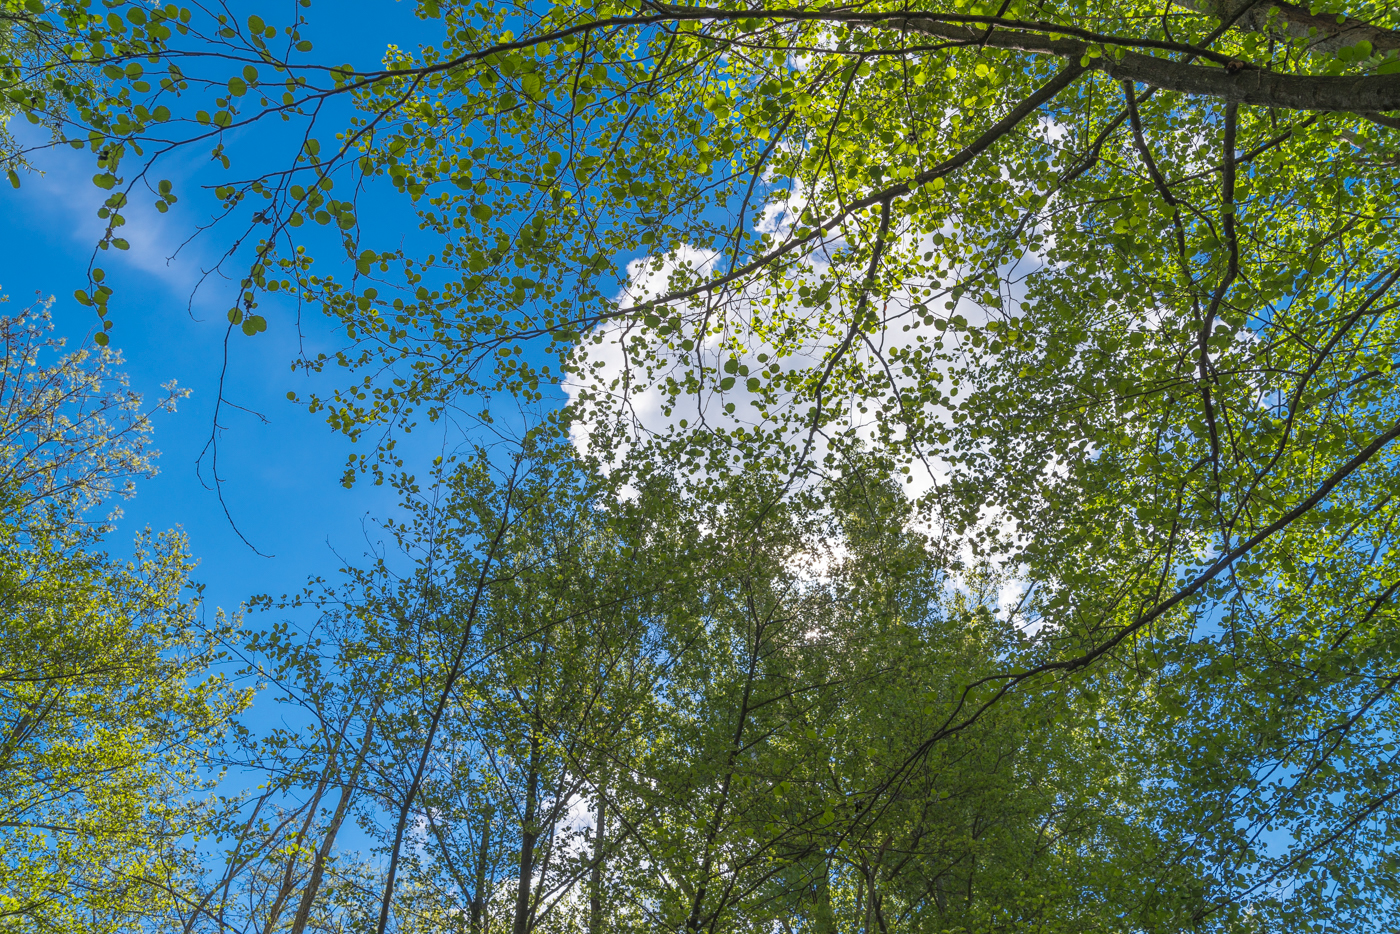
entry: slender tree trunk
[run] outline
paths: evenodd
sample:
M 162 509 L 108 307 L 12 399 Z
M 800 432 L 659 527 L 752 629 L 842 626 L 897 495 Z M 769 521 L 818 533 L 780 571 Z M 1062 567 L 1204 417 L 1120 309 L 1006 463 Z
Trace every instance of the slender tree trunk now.
M 873 934 L 874 928 L 874 907 L 876 899 L 876 886 L 875 875 L 868 862 L 862 860 L 868 886 L 868 892 L 864 907 L 864 915 L 862 929 L 864 934 Z
M 589 934 L 602 934 L 602 892 L 604 849 L 607 832 L 606 783 L 601 783 L 597 793 L 595 839 L 593 851 L 590 890 Z
M 888 934 L 888 927 L 882 911 L 883 894 L 877 894 L 873 901 L 874 916 L 881 934 Z
M 376 709 L 372 713 L 348 781 L 342 788 L 335 812 L 313 862 L 310 878 L 305 888 L 292 925 L 291 934 L 303 934 L 309 915 L 323 878 L 324 866 L 357 787 L 359 775 L 371 744 Z
M 343 733 L 335 742 L 331 750 L 314 794 L 307 808 L 306 817 L 296 837 L 291 853 L 288 857 L 282 881 L 268 914 L 264 928 L 264 934 L 271 934 L 277 923 L 294 886 L 294 876 L 301 848 L 305 842 L 336 764 L 336 760 L 343 737 Z
M 3 743 L 0 743 L 0 769 L 6 767 L 14 754 L 28 737 L 30 732 L 30 727 L 37 721 L 27 712 L 21 714 L 9 731 Z
M 527 777 L 526 804 L 522 825 L 517 898 L 513 929 L 513 934 L 528 934 L 531 920 L 531 887 L 534 868 L 535 846 L 539 836 L 538 829 L 535 825 L 538 818 L 538 794 L 541 745 L 538 732 L 532 735 L 530 758 Z
M 829 882 L 830 865 L 824 861 L 821 865 L 821 874 L 817 880 L 813 896 L 813 917 L 816 934 L 836 934 L 837 928 L 831 901 Z
M 755 620 L 754 634 L 736 728 L 726 757 L 725 768 L 714 813 L 706 836 L 704 854 L 700 868 L 700 876 L 685 929 L 694 934 L 701 929 L 702 913 L 710 879 L 715 843 L 721 829 L 735 772 L 735 766 L 746 727 L 756 676 L 759 656 L 765 625 L 758 621 L 751 595 L 748 600 L 748 611 Z
M 471 934 L 482 934 L 484 909 L 486 904 L 486 892 L 488 859 L 493 811 L 489 806 L 484 813 L 480 846 L 478 851 L 475 878 L 475 885 L 470 910 Z

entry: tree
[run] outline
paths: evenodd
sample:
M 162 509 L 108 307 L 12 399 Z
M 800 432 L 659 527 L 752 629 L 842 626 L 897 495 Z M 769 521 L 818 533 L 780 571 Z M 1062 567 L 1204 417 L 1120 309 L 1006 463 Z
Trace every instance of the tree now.
M 208 670 L 219 647 L 199 620 L 181 535 L 140 538 L 132 561 L 117 561 L 99 547 L 106 525 L 88 516 L 138 475 L 151 473 L 150 416 L 116 371 L 121 358 L 113 351 L 80 349 L 48 360 L 62 345 L 49 338 L 46 304 L 0 319 L 0 639 L 0 916 L 9 930 L 32 932 L 75 930 L 122 931 L 163 924 L 177 914 L 195 876 L 194 840 L 210 822 L 209 805 L 197 798 L 210 772 L 206 756 L 243 700 Z M 171 406 L 181 394 L 172 388 L 157 408 Z
M 182 598 L 191 568 L 178 536 L 143 543 L 132 563 L 123 565 L 98 554 L 60 555 L 53 542 L 42 539 L 4 557 L 3 666 L 0 694 L 5 730 L 0 772 L 0 850 L 4 853 L 0 905 L 8 926 L 18 931 L 130 931 L 177 916 L 197 871 L 192 840 L 209 824 L 208 804 L 200 801 L 207 752 L 216 741 L 237 701 L 206 673 L 216 649 L 202 640 L 193 604 Z
M 970 706 L 923 738 L 925 756 L 1040 685 L 1067 692 L 1082 677 L 1123 683 L 1124 716 L 1155 736 L 1158 811 L 1213 867 L 1212 924 L 1242 900 L 1289 925 L 1320 917 L 1371 925 L 1387 909 L 1376 871 L 1394 848 L 1393 642 L 1394 344 L 1394 133 L 1400 94 L 1394 12 L 1367 4 L 1312 10 L 1284 3 L 998 5 L 637 4 L 473 7 L 424 1 L 419 14 L 444 25 L 437 47 L 391 51 L 382 67 L 314 69 L 268 50 L 263 19 L 195 24 L 188 47 L 151 49 L 167 65 L 215 37 L 287 80 L 283 105 L 253 97 L 255 77 L 166 74 L 175 87 L 217 88 L 215 105 L 159 145 L 209 140 L 224 159 L 223 133 L 277 114 L 305 119 L 300 152 L 231 176 L 215 193 L 252 251 L 229 321 L 252 334 L 268 323 L 255 309 L 270 293 L 293 292 L 341 319 L 351 346 L 333 361 L 364 375 L 313 406 L 351 436 L 435 414 L 484 389 L 531 399 L 565 370 L 574 384 L 573 422 L 638 478 L 679 463 L 716 489 L 757 465 L 799 488 L 874 453 L 923 476 L 925 517 L 941 534 L 995 558 L 1031 588 L 1018 615 L 1040 626 L 1034 653 L 964 684 Z M 134 97 L 104 97 L 128 117 L 78 139 L 106 159 L 100 182 L 124 200 L 148 167 L 119 176 L 113 160 L 159 150 Z M 415 254 L 356 223 L 359 185 L 390 184 L 408 198 L 434 248 Z M 308 220 L 332 230 L 346 273 L 315 266 L 298 238 Z M 341 97 L 359 109 L 332 146 L 322 103 Z M 558 357 L 548 363 L 515 350 L 532 340 Z M 656 427 L 636 414 L 650 405 L 675 420 Z M 95 283 L 80 298 L 106 306 Z M 375 471 L 373 453 L 350 466 Z
M 933 521 L 1018 570 L 1034 589 L 1024 609 L 1044 624 L 1041 656 L 993 681 L 1008 691 L 1101 665 L 1164 687 L 1153 717 L 1193 753 L 1176 774 L 1198 797 L 1176 799 L 1236 893 L 1269 891 L 1285 877 L 1311 911 L 1380 911 L 1364 867 L 1393 847 L 1385 823 L 1397 791 L 1385 745 L 1395 673 L 1390 634 L 1393 464 L 1394 197 L 1390 177 L 1397 44 L 1389 12 L 1229 6 L 1173 11 L 1119 4 L 985 9 L 763 6 L 708 8 L 652 5 L 473 12 L 444 6 L 448 41 L 359 78 L 360 124 L 313 173 L 380 173 L 418 203 L 424 229 L 442 240 L 431 265 L 347 230 L 356 272 L 346 281 L 286 265 L 283 275 L 346 322 L 365 367 L 395 366 L 402 382 L 353 387 L 330 404 L 335 425 L 368 424 L 481 385 L 529 394 L 546 375 L 507 350 L 525 338 L 555 339 L 604 448 L 644 430 L 629 405 L 649 395 L 678 419 L 643 447 L 641 464 L 688 462 L 714 477 L 761 462 L 781 471 L 834 470 L 869 446 L 928 475 Z M 1273 853 L 1246 844 L 1287 829 L 1301 842 Z M 1192 710 L 1188 728 L 1167 727 L 1172 709 Z
M 286 623 L 253 638 L 269 678 L 308 712 L 307 732 L 270 742 L 264 766 L 290 802 L 264 844 L 242 836 L 228 877 L 213 881 L 206 919 L 272 930 L 303 929 L 265 906 L 301 902 L 312 929 L 577 931 L 946 930 L 1032 925 L 1045 929 L 1127 931 L 1182 925 L 1212 904 L 1214 859 L 1153 810 L 1135 806 L 1163 775 L 1153 733 L 1125 713 L 1141 686 L 1110 678 L 1022 693 L 926 750 L 926 738 L 990 692 L 967 696 L 967 682 L 1038 654 L 1038 647 L 992 608 L 993 579 L 963 592 L 936 542 L 906 529 L 911 507 L 873 464 L 825 491 L 792 498 L 769 478 L 749 477 L 718 500 L 691 500 L 674 481 L 657 477 L 625 501 L 567 450 L 536 449 L 502 468 L 477 455 L 439 468 L 430 487 L 402 478 L 412 521 L 390 524 L 393 545 L 339 588 L 310 591 L 321 612 L 301 635 Z M 378 855 L 372 864 L 333 842 L 349 794 Z M 351 782 L 336 762 L 350 716 L 368 724 Z M 239 902 L 255 911 L 236 921 Z
M 597 792 L 590 786 L 607 754 L 634 736 L 627 697 L 641 692 L 625 674 L 634 659 L 623 650 L 638 636 L 628 628 L 638 574 L 614 552 L 599 549 L 599 517 L 588 512 L 597 495 L 555 450 L 525 450 L 502 476 L 482 452 L 435 468 L 435 483 L 425 495 L 411 477 L 400 478 L 410 521 L 385 526 L 396 548 L 365 568 L 349 568 L 346 587 L 318 590 L 281 605 L 289 609 L 308 601 L 322 610 L 312 629 L 328 639 L 289 638 L 286 625 L 249 641 L 287 701 L 314 712 L 309 739 L 288 735 L 268 742 L 262 765 L 283 778 L 269 794 L 302 794 L 293 816 L 307 815 L 284 876 L 315 920 L 363 912 L 369 926 L 434 927 L 454 918 L 471 930 L 531 930 L 539 916 L 569 912 L 559 899 L 590 873 L 569 810 Z M 324 864 L 331 880 L 340 870 L 330 851 L 339 822 L 318 801 L 338 783 L 341 806 L 350 796 L 383 858 L 372 906 L 347 906 L 307 882 L 309 865 Z M 348 784 L 324 752 L 352 717 L 368 724 L 361 779 Z M 239 840 L 249 862 L 275 847 Z M 280 919 L 259 910 L 253 922 L 273 929 Z M 205 914 L 224 917 L 217 902 Z

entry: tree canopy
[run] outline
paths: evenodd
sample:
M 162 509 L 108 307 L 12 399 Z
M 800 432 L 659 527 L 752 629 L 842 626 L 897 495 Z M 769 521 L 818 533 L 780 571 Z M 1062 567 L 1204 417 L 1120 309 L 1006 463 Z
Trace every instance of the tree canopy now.
M 65 353 L 50 335 L 47 307 L 35 306 L 0 320 L 0 608 L 0 915 L 8 929 L 28 931 L 127 931 L 170 924 L 199 873 L 189 839 L 210 825 L 210 803 L 196 797 L 211 776 L 208 758 L 245 700 L 209 671 L 217 650 L 212 631 L 197 620 L 198 596 L 189 592 L 190 563 L 179 534 L 143 535 L 130 562 L 116 559 L 100 547 L 104 522 L 90 513 L 152 468 L 149 413 L 125 386 L 115 351 L 85 348 Z M 157 407 L 170 407 L 181 394 L 173 389 Z
M 7 105 L 57 135 L 5 153 L 12 162 L 64 144 L 93 154 L 108 227 L 96 250 L 126 249 L 124 212 L 139 197 L 163 210 L 192 193 L 160 175 L 178 152 L 208 146 L 222 175 L 199 196 L 237 289 L 228 297 L 230 331 L 295 326 L 282 299 L 322 310 L 344 330 L 344 350 L 298 363 L 345 375 L 331 395 L 298 401 L 364 446 L 345 476 L 398 483 L 420 522 L 397 530 L 416 571 L 384 564 L 352 571 L 331 615 L 342 640 L 324 670 L 310 642 L 251 640 L 289 666 L 279 691 L 316 716 L 315 742 L 279 735 L 256 755 L 303 763 L 269 786 L 303 819 L 234 835 L 263 841 L 250 925 L 309 925 L 338 830 L 361 787 L 384 865 L 343 870 L 338 909 L 383 931 L 436 904 L 520 933 L 555 923 L 708 930 L 990 930 L 995 927 L 1293 929 L 1383 925 L 1393 909 L 1397 656 L 1395 515 L 1396 147 L 1400 126 L 1400 12 L 1382 3 L 1180 2 L 571 3 L 417 3 L 432 44 L 389 41 L 381 62 L 322 63 L 296 21 L 211 7 L 29 0 L 4 6 Z M 503 396 L 536 408 L 567 400 L 526 443 L 513 474 L 488 458 L 441 465 L 427 500 L 398 444 L 404 432 Z M 118 340 L 119 301 L 96 265 L 77 296 Z M 363 220 L 369 191 L 401 194 L 417 232 Z M 804 572 L 815 540 L 835 556 Z

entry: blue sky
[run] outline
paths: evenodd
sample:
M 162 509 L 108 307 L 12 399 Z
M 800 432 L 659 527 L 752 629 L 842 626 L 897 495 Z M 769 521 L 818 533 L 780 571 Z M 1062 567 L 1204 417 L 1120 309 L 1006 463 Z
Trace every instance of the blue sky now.
M 192 151 L 164 171 L 186 195 L 166 216 L 140 204 L 128 212 L 131 251 L 102 253 L 99 260 L 115 290 L 113 344 L 123 352 L 133 387 L 152 397 L 168 379 L 194 391 L 175 414 L 157 418 L 156 445 L 161 451 L 159 477 L 140 484 L 112 538 L 112 551 L 122 554 L 140 528 L 183 528 L 200 563 L 196 578 L 207 586 L 208 605 L 232 608 L 254 593 L 296 590 L 309 575 L 333 573 L 343 559 L 357 559 L 374 533 L 373 519 L 387 517 L 395 508 L 392 490 L 363 483 L 348 491 L 338 483 L 353 445 L 285 396 L 290 389 L 305 397 L 312 381 L 289 367 L 299 345 L 291 307 L 264 300 L 259 310 L 269 319 L 268 331 L 251 339 L 235 332 L 230 343 L 228 399 L 264 417 L 225 408 L 220 452 L 225 498 L 238 528 L 265 558 L 240 541 L 214 494 L 197 477 L 196 460 L 210 435 L 229 299 L 229 287 L 215 281 L 190 297 L 201 268 L 208 268 L 226 245 L 230 231 L 214 231 L 183 248 L 175 261 L 166 261 L 195 225 L 206 219 L 211 204 L 180 184 L 199 181 L 207 155 Z M 22 188 L 0 197 L 0 229 L 5 259 L 0 265 L 0 291 L 10 296 L 9 314 L 41 295 L 57 295 L 54 311 L 58 331 L 73 345 L 91 332 L 97 318 L 70 297 L 86 283 L 85 271 L 102 228 L 94 213 L 103 195 L 89 182 L 94 170 L 91 154 L 66 151 L 39 156 L 46 174 L 26 178 Z M 388 41 L 410 47 L 421 38 L 431 42 L 433 26 L 415 19 L 411 2 L 318 2 L 307 13 L 314 60 L 375 67 Z M 342 347 L 346 341 L 323 320 L 306 314 L 300 334 L 310 353 Z M 389 193 L 388 199 L 363 206 L 390 223 L 404 222 L 404 236 L 413 237 L 412 218 Z M 419 452 L 443 444 L 441 432 L 418 436 Z M 243 14 L 260 7 L 237 3 Z

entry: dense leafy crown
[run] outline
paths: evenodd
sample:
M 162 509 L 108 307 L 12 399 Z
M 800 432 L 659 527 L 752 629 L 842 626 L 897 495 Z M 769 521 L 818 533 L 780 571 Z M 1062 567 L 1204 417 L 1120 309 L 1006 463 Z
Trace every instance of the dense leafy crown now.
M 397 433 L 497 393 L 537 406 L 561 383 L 571 404 L 554 423 L 642 495 L 687 477 L 704 502 L 727 503 L 749 486 L 783 499 L 891 472 L 918 495 L 917 520 L 949 551 L 1017 578 L 1026 594 L 1007 619 L 1038 632 L 1029 647 L 991 629 L 930 723 L 914 727 L 902 750 L 920 764 L 1015 704 L 1084 688 L 1144 759 L 1117 763 L 1158 816 L 1138 822 L 1112 795 L 1094 801 L 1116 849 L 1177 854 L 1185 873 L 1161 904 L 1093 873 L 1105 929 L 1144 930 L 1193 923 L 1240 929 L 1377 923 L 1394 905 L 1385 863 L 1393 849 L 1397 665 L 1395 516 L 1396 136 L 1400 129 L 1400 23 L 1388 5 L 1195 0 L 1168 7 L 1144 3 L 560 4 L 418 4 L 436 45 L 391 45 L 379 66 L 315 64 L 301 26 L 175 5 L 7 2 L 3 83 L 9 105 L 96 157 L 108 228 L 99 249 L 125 249 L 123 209 L 138 195 L 167 210 L 176 188 L 155 173 L 170 152 L 207 143 L 221 168 L 215 229 L 239 283 L 228 324 L 252 336 L 278 320 L 258 308 L 283 293 L 320 308 L 344 326 L 346 350 L 301 365 L 345 367 L 341 390 L 309 401 L 338 431 L 382 442 L 350 463 L 346 481 L 395 466 Z M 669 894 L 637 898 L 673 926 L 717 928 L 741 902 L 754 920 L 771 891 L 714 868 L 719 853 L 770 854 L 788 832 L 761 820 L 734 831 L 726 798 L 703 816 L 637 838 L 700 833 L 700 867 Z M 807 860 L 791 887 L 855 885 L 866 931 L 882 923 L 872 879 L 811 866 L 857 866 L 880 848 L 881 819 L 904 806 L 892 769 L 802 805 L 865 846 L 836 859 L 844 840 L 807 840 L 766 881 Z M 509 772 L 522 802 L 551 777 L 558 808 L 580 775 L 600 802 L 596 769 L 546 747 L 540 710 L 573 687 L 540 681 L 497 702 L 517 707 Z M 384 931 L 403 843 L 443 717 L 455 702 L 472 629 L 445 637 L 456 662 L 428 666 L 430 728 L 385 840 L 393 865 L 377 924 Z M 362 190 L 397 190 L 420 226 L 410 244 L 396 224 L 367 221 Z M 486 599 L 495 538 L 462 532 L 488 549 L 465 563 L 470 606 Z M 108 322 L 111 291 L 97 268 L 78 297 Z M 715 599 L 736 600 L 748 578 L 726 569 Z M 1052 747 L 1026 774 L 1089 754 Z M 728 640 L 762 654 L 756 627 Z M 514 924 L 533 923 L 522 881 Z M 664 846 L 634 858 L 650 869 L 669 858 Z M 1045 815 L 1032 794 L 1006 813 Z M 781 561 L 759 576 L 767 589 L 786 572 Z M 712 684 L 700 677 L 671 717 Z M 820 665 L 796 647 L 782 664 Z M 686 755 L 715 756 L 696 733 Z M 726 511 L 687 521 L 719 529 Z M 942 904 L 937 886 L 907 904 Z M 240 150 L 238 132 L 271 142 Z
M 89 516 L 114 494 L 129 493 L 131 479 L 153 473 L 149 414 L 117 368 L 121 358 L 114 350 L 88 347 L 66 352 L 51 335 L 47 304 L 0 316 L 0 662 L 0 916 L 13 931 L 129 931 L 170 923 L 195 874 L 194 839 L 210 824 L 211 808 L 198 796 L 212 774 L 207 756 L 244 700 L 208 671 L 218 649 L 198 617 L 198 597 L 189 591 L 190 562 L 180 534 L 140 537 L 132 561 L 115 560 L 101 549 L 102 517 Z M 173 388 L 152 410 L 171 406 L 181 394 Z

